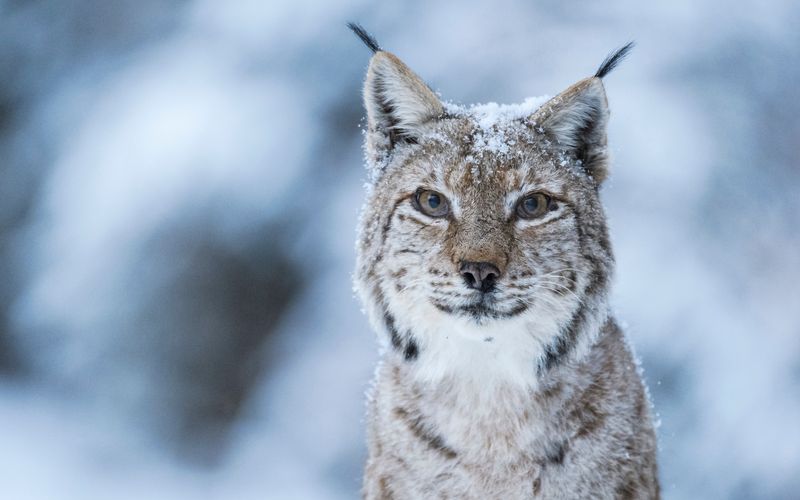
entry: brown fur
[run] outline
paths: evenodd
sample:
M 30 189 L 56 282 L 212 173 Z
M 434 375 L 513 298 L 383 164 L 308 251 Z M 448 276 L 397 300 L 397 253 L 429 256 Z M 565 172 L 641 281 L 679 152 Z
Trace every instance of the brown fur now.
M 600 78 L 585 78 L 527 115 L 488 121 L 482 110 L 443 105 L 428 87 L 395 56 L 379 50 L 370 64 L 364 89 L 369 125 L 366 138 L 366 158 L 372 174 L 359 237 L 356 287 L 385 348 L 369 401 L 368 426 L 369 455 L 364 478 L 365 499 L 469 498 L 658 498 L 655 439 L 646 392 L 627 342 L 607 310 L 608 293 L 614 262 L 598 189 L 609 172 L 606 150 L 607 99 Z M 497 272 L 492 288 L 480 292 L 470 287 L 462 271 L 464 262 L 490 263 Z M 547 194 L 547 212 L 531 220 L 520 218 L 517 206 L 531 193 Z M 450 207 L 443 217 L 432 217 L 419 207 L 419 190 L 434 190 Z

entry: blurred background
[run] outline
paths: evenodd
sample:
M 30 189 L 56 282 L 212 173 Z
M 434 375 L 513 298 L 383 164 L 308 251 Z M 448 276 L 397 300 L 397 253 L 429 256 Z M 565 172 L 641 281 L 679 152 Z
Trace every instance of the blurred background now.
M 618 264 L 613 303 L 642 361 L 659 420 L 661 479 L 666 499 L 796 498 L 800 487 L 800 126 L 800 5 L 796 1 L 706 2 L 573 1 L 425 2 L 198 0 L 0 1 L 0 496 L 9 499 L 357 499 L 364 456 L 364 397 L 377 357 L 377 345 L 351 289 L 356 219 L 363 199 L 360 86 L 370 53 L 344 26 L 351 19 L 362 23 L 448 99 L 460 103 L 522 101 L 526 96 L 553 95 L 594 70 L 609 51 L 634 38 L 636 51 L 606 82 L 612 113 L 609 135 L 616 163 L 604 192 Z

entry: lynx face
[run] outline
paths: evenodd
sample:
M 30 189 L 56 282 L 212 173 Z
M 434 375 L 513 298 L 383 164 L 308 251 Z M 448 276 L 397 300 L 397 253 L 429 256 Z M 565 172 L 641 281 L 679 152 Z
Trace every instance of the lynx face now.
M 393 214 L 387 214 L 386 253 L 394 257 L 386 262 L 386 279 L 407 306 L 430 305 L 442 313 L 478 323 L 503 320 L 525 314 L 562 314 L 575 309 L 585 284 L 584 275 L 591 271 L 582 260 L 577 205 L 584 204 L 587 197 L 597 197 L 594 187 L 576 172 L 559 164 L 558 156 L 545 154 L 536 135 L 523 128 L 507 130 L 505 135 L 514 145 L 507 156 L 475 149 L 465 137 L 474 137 L 476 127 L 466 117 L 438 126 L 437 134 L 423 138 L 401 165 L 394 165 L 383 181 L 390 185 L 398 202 Z
M 539 359 L 541 369 L 580 347 L 584 331 L 596 330 L 597 323 L 604 320 L 606 288 L 613 265 L 598 189 L 607 169 L 605 126 L 608 114 L 604 89 L 600 77 L 586 78 L 538 108 L 531 100 L 520 106 L 482 106 L 466 108 L 442 104 L 429 88 L 394 55 L 377 50 L 370 64 L 364 91 L 368 118 L 366 151 L 372 179 L 363 213 L 356 284 L 375 324 L 386 332 L 390 344 L 411 361 L 426 351 L 447 356 L 456 342 L 495 343 L 495 349 L 517 349 L 525 359 Z

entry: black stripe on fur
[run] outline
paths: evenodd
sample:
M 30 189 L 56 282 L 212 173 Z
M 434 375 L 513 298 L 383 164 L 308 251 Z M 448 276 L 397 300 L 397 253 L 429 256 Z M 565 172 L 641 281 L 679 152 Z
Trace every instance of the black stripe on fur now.
M 415 360 L 418 356 L 419 350 L 418 346 L 416 342 L 413 338 L 409 338 L 406 343 L 404 351 L 404 359 L 407 361 L 411 361 Z
M 559 365 L 572 351 L 573 347 L 577 344 L 579 335 L 582 333 L 582 329 L 586 320 L 586 312 L 584 306 L 575 313 L 564 331 L 560 332 L 550 345 L 546 346 L 544 352 L 544 357 L 540 362 L 537 372 L 541 375 Z
M 605 58 L 605 59 L 600 66 L 594 76 L 599 78 L 603 78 L 615 68 L 629 53 L 636 44 L 632 41 L 618 49 Z

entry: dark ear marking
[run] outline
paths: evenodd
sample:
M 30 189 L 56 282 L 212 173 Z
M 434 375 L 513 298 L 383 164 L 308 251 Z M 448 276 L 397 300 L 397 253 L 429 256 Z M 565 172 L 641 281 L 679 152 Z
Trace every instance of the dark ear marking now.
M 609 73 L 628 55 L 635 45 L 635 41 L 630 41 L 622 47 L 608 55 L 601 64 L 594 76 L 601 79 Z
M 436 120 L 443 114 L 444 107 L 438 97 L 422 80 L 396 56 L 386 51 L 378 51 L 371 58 L 364 85 L 364 102 L 368 119 L 367 150 L 378 164 L 384 163 L 398 143 L 415 144 L 429 122 Z
M 607 176 L 608 170 L 608 158 L 606 129 L 609 115 L 607 100 L 602 80 L 596 77 L 588 77 L 576 83 L 547 102 L 532 115 L 531 122 L 538 124 L 555 140 L 556 147 L 582 163 L 583 170 L 594 179 L 596 187 L 600 185 Z
M 382 50 L 379 45 L 376 39 L 365 30 L 362 26 L 357 23 L 352 22 L 348 22 L 347 25 L 360 40 L 374 53 L 378 52 Z

